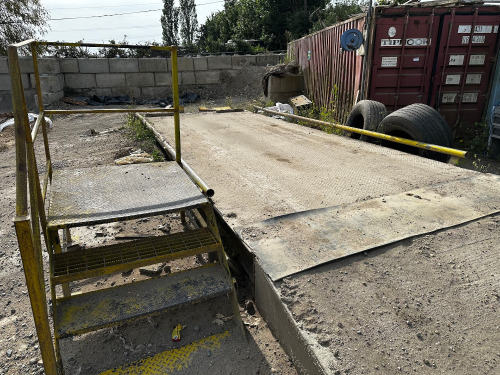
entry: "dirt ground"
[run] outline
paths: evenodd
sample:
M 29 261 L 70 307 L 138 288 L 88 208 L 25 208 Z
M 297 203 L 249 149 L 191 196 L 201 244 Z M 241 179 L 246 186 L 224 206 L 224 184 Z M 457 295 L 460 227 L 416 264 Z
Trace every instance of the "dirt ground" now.
M 194 308 L 179 309 L 169 315 L 152 318 L 148 320 L 101 331 L 62 341 L 61 348 L 66 374 L 93 374 L 149 356 L 162 351 L 177 348 L 208 336 L 226 331 L 230 332 L 220 345 L 209 350 L 204 349 L 194 353 L 187 368 L 180 369 L 176 374 L 198 374 L 207 373 L 230 374 L 264 374 L 275 373 L 287 375 L 297 374 L 295 368 L 253 306 L 249 282 L 243 278 L 238 278 L 237 283 L 241 314 L 246 328 L 248 340 L 241 339 L 231 316 L 228 299 L 218 299 Z M 0 330 L 0 374 L 34 374 L 43 373 L 38 343 L 25 283 L 22 265 L 12 222 L 15 212 L 15 148 L 13 127 L 7 127 L 0 135 L 0 253 L 0 291 L 1 295 Z M 126 115 L 97 115 L 78 115 L 56 118 L 53 129 L 49 133 L 54 169 L 73 167 L 82 167 L 114 163 L 115 158 L 128 154 L 138 145 L 121 131 L 107 131 L 125 126 Z M 182 230 L 178 217 L 174 215 L 166 215 L 156 218 L 98 226 L 72 232 L 73 246 L 91 246 L 98 243 L 122 241 L 124 236 L 160 234 Z M 84 291 L 90 288 L 99 288 L 147 278 L 138 269 L 125 273 L 71 285 L 74 291 Z M 173 272 L 204 261 L 203 257 L 184 260 L 161 265 L 162 273 Z M 179 323 L 185 325 L 180 343 L 173 343 L 170 338 L 173 327 Z M 96 135 L 85 135 L 90 128 L 103 133 Z M 44 261 L 48 262 L 48 255 L 43 253 Z
M 284 279 L 280 284 L 281 300 L 286 303 L 298 325 L 306 335 L 334 355 L 324 361 L 332 374 L 451 374 L 463 375 L 500 374 L 500 319 L 500 306 L 499 243 L 500 215 L 495 215 L 452 228 L 406 240 L 343 259 Z

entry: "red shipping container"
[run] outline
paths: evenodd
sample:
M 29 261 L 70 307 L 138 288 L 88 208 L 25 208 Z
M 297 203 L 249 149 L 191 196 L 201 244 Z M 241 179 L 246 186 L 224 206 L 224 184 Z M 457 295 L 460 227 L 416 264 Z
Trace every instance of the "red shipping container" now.
M 318 106 L 327 106 L 333 100 L 330 94 L 333 89 L 341 100 L 337 102 L 337 121 L 344 121 L 356 99 L 362 98 L 381 101 L 390 112 L 413 103 L 425 103 L 435 108 L 444 116 L 451 128 L 460 134 L 466 127 L 482 120 L 491 84 L 491 80 L 498 56 L 499 44 L 500 7 L 477 4 L 452 4 L 432 5 L 424 3 L 415 3 L 409 5 L 393 7 L 377 7 L 373 10 L 370 29 L 367 35 L 370 42 L 365 57 L 367 61 L 365 72 L 360 68 L 362 55 L 352 52 L 342 52 L 337 48 L 341 32 L 352 26 L 362 31 L 367 17 L 353 19 L 289 43 L 289 53 L 300 65 L 304 74 L 308 93 Z M 366 74 L 366 86 L 361 88 L 361 77 Z

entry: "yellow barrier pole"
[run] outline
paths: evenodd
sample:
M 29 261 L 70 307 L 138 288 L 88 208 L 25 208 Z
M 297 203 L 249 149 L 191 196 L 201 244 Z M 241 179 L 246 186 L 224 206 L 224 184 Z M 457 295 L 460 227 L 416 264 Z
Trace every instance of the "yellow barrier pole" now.
M 28 41 L 9 46 L 8 51 L 13 106 L 15 122 L 16 137 L 16 217 L 14 221 L 25 274 L 26 282 L 39 342 L 46 375 L 57 375 L 57 366 L 48 317 L 43 277 L 40 273 L 39 257 L 37 256 L 28 211 L 27 190 L 26 135 L 26 129 L 29 129 L 29 122 L 21 77 L 17 47 L 27 45 L 33 41 Z
M 176 157 L 176 161 L 182 168 L 181 155 L 180 129 L 179 99 L 178 77 L 177 54 L 177 47 L 172 47 L 171 57 L 172 65 L 172 83 L 174 106 L 174 115 L 175 135 Z
M 403 138 L 391 136 L 385 134 L 356 128 L 343 125 L 326 122 L 286 113 L 278 112 L 259 107 L 254 105 L 254 108 L 271 114 L 285 117 L 312 124 L 331 127 L 350 132 L 372 137 L 419 148 L 449 155 L 460 158 L 465 158 L 467 152 L 465 151 L 455 149 L 437 145 L 429 144 Z

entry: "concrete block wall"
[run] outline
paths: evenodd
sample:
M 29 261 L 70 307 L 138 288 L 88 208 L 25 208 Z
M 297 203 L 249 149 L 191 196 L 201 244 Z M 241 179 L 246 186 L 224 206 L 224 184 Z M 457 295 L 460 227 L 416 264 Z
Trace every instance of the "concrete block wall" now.
M 172 74 L 172 64 L 171 59 L 163 58 L 88 58 L 84 59 L 68 58 L 39 58 L 40 77 L 44 104 L 50 104 L 65 95 L 100 95 L 111 96 L 128 94 L 133 97 L 157 98 L 171 96 Z M 215 85 L 221 82 L 221 77 L 236 77 L 243 68 L 250 66 L 260 66 L 275 65 L 284 59 L 284 54 L 271 54 L 267 55 L 229 55 L 194 57 L 178 57 L 178 75 L 180 91 L 186 91 L 195 90 L 197 86 Z M 0 57 L 0 112 L 5 112 L 11 110 L 10 81 L 7 58 Z M 23 82 L 28 103 L 35 104 L 35 81 L 33 67 L 31 58 L 21 58 L 20 63 Z
M 268 98 L 275 102 L 287 103 L 290 97 L 296 96 L 302 94 L 304 90 L 304 80 L 302 75 L 291 75 L 283 77 L 270 76 L 268 82 Z
M 42 99 L 44 104 L 49 104 L 63 97 L 65 84 L 63 75 L 60 68 L 60 63 L 59 59 L 53 58 L 46 58 L 38 60 L 40 75 L 40 84 L 42 92 Z M 21 77 L 23 84 L 25 97 L 29 110 L 35 110 L 37 106 L 36 86 L 33 65 L 31 57 L 21 57 L 19 61 L 21 72 Z M 11 82 L 11 78 L 9 74 L 9 67 L 7 58 L 0 58 L 0 112 L 12 112 Z

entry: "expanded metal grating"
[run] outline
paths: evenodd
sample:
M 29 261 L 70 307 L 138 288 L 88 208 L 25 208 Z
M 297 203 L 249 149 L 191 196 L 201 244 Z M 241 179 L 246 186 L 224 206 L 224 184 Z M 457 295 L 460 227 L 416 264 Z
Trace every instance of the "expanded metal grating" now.
M 83 279 L 94 276 L 108 274 L 164 261 L 212 251 L 217 250 L 221 244 L 206 227 L 194 230 L 162 236 L 147 238 L 129 242 L 64 253 L 54 254 L 53 281 L 59 283 Z

